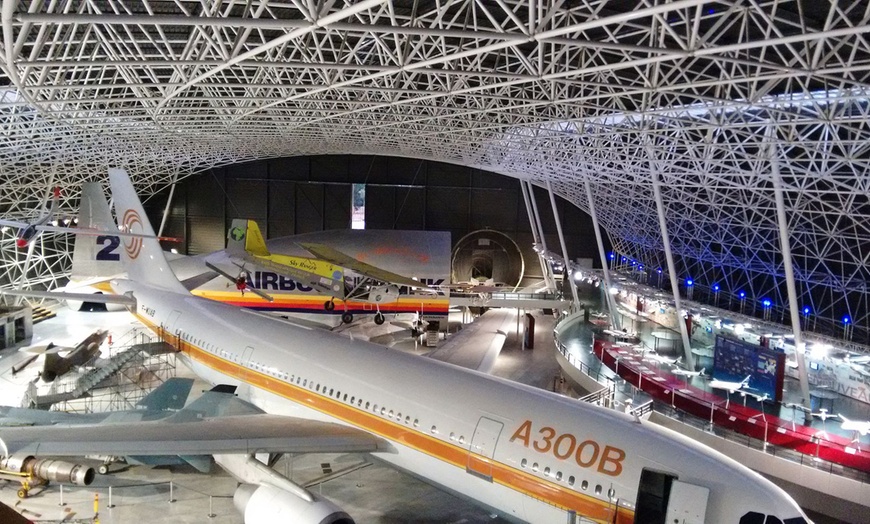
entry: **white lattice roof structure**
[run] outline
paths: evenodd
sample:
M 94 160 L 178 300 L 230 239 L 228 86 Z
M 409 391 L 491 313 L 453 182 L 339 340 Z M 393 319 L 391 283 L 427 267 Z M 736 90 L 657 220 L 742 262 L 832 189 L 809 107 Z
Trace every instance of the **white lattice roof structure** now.
M 549 2 L 508 0 L 216 1 L 93 0 L 57 2 L 3 0 L 2 5 L 2 96 L 0 100 L 0 214 L 7 217 L 34 216 L 49 186 L 58 183 L 74 198 L 79 181 L 102 176 L 109 165 L 127 166 L 146 195 L 176 178 L 218 165 L 271 157 L 333 153 L 396 155 L 458 163 L 545 184 L 583 209 L 589 209 L 583 181 L 590 180 L 599 216 L 617 250 L 651 267 L 664 266 L 652 180 L 660 179 L 672 243 L 680 268 L 700 285 L 718 283 L 724 291 L 744 290 L 751 297 L 786 303 L 771 171 L 774 157 L 780 170 L 801 302 L 830 320 L 848 312 L 857 325 L 868 325 L 868 164 L 870 96 L 870 8 L 867 1 L 755 0 L 586 0 Z M 47 283 L 62 273 L 64 250 L 48 246 L 28 277 Z M 3 245 L 0 281 L 16 280 L 19 256 Z

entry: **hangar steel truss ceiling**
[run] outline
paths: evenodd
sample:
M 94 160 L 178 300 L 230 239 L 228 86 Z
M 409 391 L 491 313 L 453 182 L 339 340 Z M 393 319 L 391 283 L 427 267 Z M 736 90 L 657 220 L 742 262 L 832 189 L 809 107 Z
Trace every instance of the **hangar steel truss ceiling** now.
M 61 182 L 73 206 L 79 181 L 102 176 L 109 164 L 127 166 L 146 195 L 172 180 L 213 166 L 260 158 L 328 153 L 363 153 L 425 158 L 467 165 L 546 184 L 585 210 L 588 206 L 582 180 L 590 179 L 601 220 L 619 251 L 652 267 L 664 266 L 651 181 L 660 176 L 669 228 L 681 269 L 702 285 L 718 282 L 725 292 L 743 288 L 754 300 L 767 295 L 778 305 L 786 304 L 771 177 L 771 158 L 777 158 L 786 190 L 785 201 L 802 300 L 827 319 L 849 312 L 857 325 L 867 325 L 868 209 L 870 10 L 867 1 L 787 0 L 678 1 L 640 0 L 516 1 L 512 0 L 366 1 L 317 0 L 29 1 L 2 0 L 2 100 L 0 212 L 5 216 L 35 216 L 52 180 Z M 41 282 L 56 279 L 65 263 L 59 249 L 38 250 L 43 256 L 28 276 Z M 1 281 L 15 280 L 20 272 L 19 256 L 3 245 Z

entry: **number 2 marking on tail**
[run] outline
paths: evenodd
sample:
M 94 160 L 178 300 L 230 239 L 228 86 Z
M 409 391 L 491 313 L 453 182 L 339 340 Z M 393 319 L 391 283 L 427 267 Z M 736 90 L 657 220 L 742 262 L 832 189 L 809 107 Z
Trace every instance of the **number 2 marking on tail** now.
M 101 261 L 120 261 L 120 255 L 114 251 L 120 246 L 120 238 L 117 236 L 101 235 L 96 238 L 97 244 L 104 246 L 96 253 L 96 260 Z

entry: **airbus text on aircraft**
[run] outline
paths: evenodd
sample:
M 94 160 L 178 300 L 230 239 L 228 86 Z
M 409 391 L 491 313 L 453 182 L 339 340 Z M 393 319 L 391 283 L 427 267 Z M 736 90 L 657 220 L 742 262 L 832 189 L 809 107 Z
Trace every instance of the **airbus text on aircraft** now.
M 118 424 L 108 428 L 12 428 L 2 435 L 12 453 L 25 453 L 36 448 L 51 453 L 110 448 L 114 454 L 138 454 L 135 444 L 165 456 L 167 450 L 214 454 L 216 460 L 240 480 L 235 502 L 249 524 L 291 520 L 303 524 L 353 522 L 350 516 L 248 455 L 252 449 L 262 452 L 366 449 L 380 460 L 467 499 L 511 521 L 541 523 L 591 521 L 603 523 L 672 522 L 734 524 L 776 519 L 784 524 L 808 523 L 798 505 L 778 487 L 740 464 L 681 435 L 652 424 L 635 422 L 633 417 L 541 390 L 361 341 L 357 341 L 190 295 L 172 274 L 156 241 L 144 240 L 140 246 L 126 245 L 121 255 L 130 279 L 114 281 L 115 290 L 135 299 L 134 315 L 180 349 L 179 357 L 208 382 L 237 386 L 239 395 L 268 413 L 147 426 Z M 152 231 L 124 170 L 109 171 L 119 220 L 147 234 Z M 226 432 L 231 429 L 246 438 L 239 444 Z

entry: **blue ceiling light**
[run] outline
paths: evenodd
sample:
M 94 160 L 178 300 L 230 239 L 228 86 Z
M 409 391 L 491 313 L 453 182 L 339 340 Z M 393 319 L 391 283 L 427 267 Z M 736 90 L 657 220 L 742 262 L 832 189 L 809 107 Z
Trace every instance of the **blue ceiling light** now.
M 712 288 L 714 292 L 718 292 L 720 291 L 720 287 L 719 284 L 713 284 Z
M 685 281 L 686 286 L 689 287 L 693 286 L 694 282 L 691 278 L 687 278 Z
M 738 294 L 739 298 L 744 299 L 746 295 L 744 291 L 740 291 Z
M 843 323 L 847 325 L 850 324 L 851 320 L 849 315 L 845 315 L 842 320 L 843 320 Z
M 614 259 L 615 258 L 615 254 L 613 252 L 609 252 L 609 257 L 610 259 Z
M 804 306 L 802 312 L 803 310 L 803 314 L 808 316 L 811 312 L 811 308 L 808 306 Z
M 764 308 L 768 308 L 771 307 L 772 303 L 771 300 L 765 298 L 765 299 L 762 300 L 762 304 Z
M 661 268 L 657 268 L 657 273 L 661 274 L 662 273 L 662 269 Z

